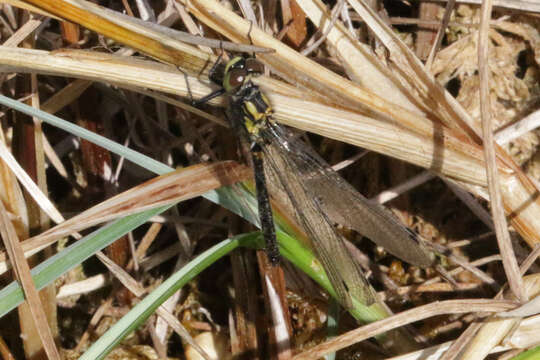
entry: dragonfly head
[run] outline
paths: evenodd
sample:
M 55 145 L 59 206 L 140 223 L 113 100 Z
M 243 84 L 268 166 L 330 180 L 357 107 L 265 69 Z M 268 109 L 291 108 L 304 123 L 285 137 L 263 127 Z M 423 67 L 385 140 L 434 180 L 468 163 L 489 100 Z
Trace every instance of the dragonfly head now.
M 264 71 L 264 65 L 255 58 L 246 58 L 238 56 L 229 61 L 226 66 L 225 69 L 223 81 L 223 86 L 227 93 L 231 93 L 234 92 L 252 78 L 261 75 Z

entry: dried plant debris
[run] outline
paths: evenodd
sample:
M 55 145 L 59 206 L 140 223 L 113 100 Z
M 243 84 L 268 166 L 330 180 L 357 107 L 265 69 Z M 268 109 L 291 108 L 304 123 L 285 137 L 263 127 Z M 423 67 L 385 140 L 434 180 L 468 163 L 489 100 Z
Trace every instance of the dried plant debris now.
M 540 36 L 539 21 L 536 17 L 516 16 L 494 13 L 492 28 L 489 33 L 491 44 L 489 56 L 491 105 L 494 123 L 497 129 L 501 129 L 520 120 L 539 107 L 539 67 L 538 56 Z M 447 33 L 448 45 L 438 53 L 432 69 L 438 81 L 455 94 L 458 100 L 476 121 L 480 122 L 480 110 L 477 44 L 478 32 L 476 27 L 450 26 Z M 530 132 L 504 146 L 518 164 L 524 164 L 536 153 L 539 140 L 536 132 Z M 478 23 L 480 9 L 465 5 L 459 5 L 452 19 L 458 23 Z
M 344 240 L 344 248 L 382 300 L 395 314 L 420 308 L 417 323 L 398 323 L 396 332 L 381 335 L 367 326 L 366 340 L 338 352 L 337 359 L 380 359 L 458 338 L 473 323 L 480 323 L 486 315 L 461 309 L 424 316 L 422 305 L 456 299 L 493 298 L 506 279 L 490 229 L 454 194 L 446 180 L 457 181 L 480 198 L 484 187 L 481 145 L 464 141 L 454 120 L 463 118 L 450 101 L 439 107 L 446 94 L 436 91 L 431 74 L 460 104 L 480 129 L 478 42 L 480 6 L 457 3 L 441 44 L 429 69 L 417 65 L 397 41 L 427 57 L 445 9 L 436 1 L 423 16 L 418 1 L 379 1 L 371 19 L 359 10 L 368 0 L 221 1 L 229 10 L 251 22 L 253 30 L 240 19 L 230 21 L 209 9 L 219 6 L 213 0 L 99 1 L 99 5 L 115 11 L 101 11 L 94 3 L 68 2 L 59 10 L 48 0 L 25 0 L 0 3 L 0 80 L 2 94 L 34 105 L 139 153 L 179 169 L 174 176 L 195 172 L 190 179 L 149 192 L 152 185 L 167 180 L 112 152 L 48 124 L 34 127 L 32 118 L 1 107 L 0 154 L 4 143 L 67 220 L 57 233 L 46 222 L 4 162 L 0 161 L 1 197 L 23 240 L 94 230 L 88 209 L 101 219 L 111 211 L 108 200 L 131 214 L 115 195 L 137 190 L 129 202 L 135 207 L 157 202 L 154 193 L 188 194 L 182 202 L 129 233 L 105 252 L 129 277 L 118 270 L 118 280 L 94 257 L 76 265 L 54 283 L 61 296 L 48 302 L 59 309 L 57 319 L 62 357 L 76 359 L 148 295 L 198 255 L 225 239 L 255 230 L 245 219 L 256 218 L 252 182 L 217 195 L 219 206 L 200 197 L 199 186 L 212 183 L 212 189 L 247 179 L 253 172 L 243 164 L 252 144 L 239 144 L 226 119 L 222 96 L 195 109 L 188 104 L 218 87 L 209 84 L 209 71 L 218 56 L 229 59 L 239 55 L 226 50 L 255 52 L 267 68 L 251 85 L 257 99 L 244 96 L 245 114 L 261 116 L 289 127 L 279 149 L 292 148 L 298 138 L 312 146 L 317 155 L 299 155 L 307 163 L 347 165 L 338 173 L 355 189 L 340 181 L 334 194 L 357 190 L 369 198 L 390 188 L 398 195 L 384 207 L 393 212 L 415 242 L 417 234 L 446 254 L 424 268 L 406 263 L 353 230 L 355 221 L 331 206 L 332 195 L 314 194 L 319 185 L 312 166 L 303 172 L 310 189 L 300 181 L 292 188 L 270 186 L 275 221 L 302 240 L 300 205 L 284 198 L 293 189 L 305 189 L 304 203 L 313 202 L 326 231 Z M 302 273 L 286 261 L 280 300 L 288 305 L 281 315 L 269 308 L 269 291 L 263 278 L 275 275 L 250 246 L 246 249 L 215 261 L 181 288 L 165 307 L 180 329 L 153 314 L 108 355 L 110 359 L 201 359 L 200 348 L 213 358 L 284 359 L 327 344 L 330 338 L 360 327 L 357 313 L 340 308 L 337 315 L 329 304 L 330 294 L 316 280 L 322 265 L 313 259 Z M 489 36 L 490 104 L 496 130 L 507 129 L 540 110 L 540 17 L 536 14 L 498 7 L 493 11 Z M 531 178 L 540 181 L 540 130 L 532 130 L 500 145 Z M 30 358 L 27 348 L 41 347 L 37 338 L 15 329 L 15 311 L 0 320 L 0 346 L 16 358 Z M 506 348 L 521 349 L 538 341 L 538 334 L 526 327 L 527 340 L 505 340 Z M 404 191 L 397 186 L 423 173 L 434 174 L 427 183 Z M 201 41 L 198 47 L 181 43 L 177 30 L 191 32 L 190 42 L 204 36 L 215 41 Z M 46 11 L 63 18 L 85 10 L 89 15 L 63 23 Z M 529 285 L 534 296 L 538 265 L 532 264 Z M 66 237 L 54 245 L 59 252 L 77 240 Z M 473 263 L 478 269 L 452 263 L 451 256 Z M 140 287 L 142 295 L 127 290 L 130 279 Z M 378 319 L 380 309 L 369 308 L 369 321 Z M 521 242 L 520 262 L 531 253 Z M 14 281 L 3 266 L 3 285 Z M 327 325 L 337 317 L 341 320 L 330 333 Z M 513 226 L 526 241 L 525 227 Z M 490 204 L 480 199 L 478 207 L 483 212 Z M 204 168 L 215 177 L 199 177 Z M 273 178 L 287 178 L 275 168 Z M 4 267 L 7 255 L 2 250 L 0 262 Z M 138 17 L 133 23 L 120 13 Z M 127 22 L 129 32 L 118 31 Z M 280 353 L 276 347 L 291 345 Z M 150 26 L 139 19 L 153 20 Z M 432 178 L 442 174 L 445 181 Z

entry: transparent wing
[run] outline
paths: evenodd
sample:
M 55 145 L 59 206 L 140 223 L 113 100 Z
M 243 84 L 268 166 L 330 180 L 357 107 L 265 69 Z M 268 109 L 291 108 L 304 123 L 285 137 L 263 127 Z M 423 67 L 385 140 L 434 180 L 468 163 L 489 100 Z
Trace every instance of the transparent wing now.
M 285 203 L 294 213 L 297 222 L 303 229 L 312 242 L 312 247 L 325 270 L 336 291 L 339 300 L 343 306 L 349 309 L 353 307 L 351 296 L 365 304 L 369 305 L 375 302 L 374 293 L 361 271 L 358 265 L 352 258 L 341 237 L 335 230 L 332 224 L 320 206 L 319 200 L 306 185 L 310 184 L 304 181 L 303 175 L 298 169 L 297 165 L 285 147 L 281 146 L 281 143 L 272 139 L 271 128 L 269 133 L 263 135 L 270 141 L 263 146 L 265 170 L 266 175 L 273 185 L 281 188 L 279 201 Z
M 268 128 L 265 134 L 269 142 L 275 144 L 285 156 L 289 158 L 293 165 L 296 174 L 303 179 L 306 184 L 306 192 L 316 199 L 319 206 L 323 209 L 327 216 L 335 222 L 352 228 L 384 248 L 392 254 L 407 262 L 424 268 L 432 265 L 434 261 L 434 255 L 424 245 L 421 239 L 414 233 L 401 224 L 393 214 L 382 206 L 366 198 L 359 193 L 338 174 L 317 154 L 311 148 L 292 136 L 286 128 L 275 125 Z

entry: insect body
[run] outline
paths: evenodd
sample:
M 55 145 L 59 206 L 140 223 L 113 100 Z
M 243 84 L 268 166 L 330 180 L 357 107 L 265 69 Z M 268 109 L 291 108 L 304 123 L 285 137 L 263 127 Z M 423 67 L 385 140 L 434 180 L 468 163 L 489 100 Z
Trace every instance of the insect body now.
M 280 257 L 275 232 L 275 227 L 266 182 L 262 149 L 265 145 L 265 140 L 260 134 L 271 126 L 273 110 L 267 98 L 251 80 L 251 76 L 257 76 L 263 73 L 263 65 L 254 59 L 245 59 L 241 57 L 236 57 L 229 62 L 225 69 L 223 80 L 223 86 L 229 97 L 227 111 L 227 115 L 234 130 L 246 136 L 250 142 L 259 213 L 262 230 L 266 245 L 266 254 L 272 264 L 278 264 Z
M 353 298 L 367 305 L 375 302 L 374 293 L 340 236 L 326 213 L 331 214 L 353 228 L 385 248 L 393 254 L 411 263 L 424 267 L 432 265 L 432 256 L 422 245 L 418 237 L 398 222 L 392 214 L 381 206 L 370 201 L 361 195 L 335 172 L 309 147 L 291 135 L 288 130 L 276 124 L 272 118 L 273 111 L 269 101 L 252 79 L 263 73 L 263 65 L 253 58 L 234 57 L 225 67 L 222 78 L 210 76 L 214 79 L 221 79 L 224 90 L 228 97 L 227 115 L 234 130 L 249 141 L 253 162 L 261 227 L 266 243 L 266 251 L 271 263 L 278 264 L 279 256 L 266 179 L 285 196 L 280 199 L 293 211 L 296 220 L 312 243 L 312 247 L 334 287 L 339 301 L 347 308 L 353 308 Z

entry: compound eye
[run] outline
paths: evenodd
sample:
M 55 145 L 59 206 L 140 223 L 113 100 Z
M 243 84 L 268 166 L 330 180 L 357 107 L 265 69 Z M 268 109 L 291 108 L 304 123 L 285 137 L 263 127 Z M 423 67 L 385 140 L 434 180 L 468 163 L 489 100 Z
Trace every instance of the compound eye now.
M 241 68 L 237 69 L 234 69 L 230 71 L 229 79 L 229 83 L 232 88 L 235 88 L 242 85 L 244 82 L 247 76 L 247 71 L 244 69 L 239 69 Z
M 259 75 L 263 73 L 264 71 L 264 65 L 260 62 L 257 60 L 253 58 L 248 58 L 250 59 L 246 59 L 245 66 L 246 69 L 248 73 L 251 73 Z

